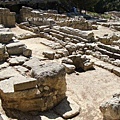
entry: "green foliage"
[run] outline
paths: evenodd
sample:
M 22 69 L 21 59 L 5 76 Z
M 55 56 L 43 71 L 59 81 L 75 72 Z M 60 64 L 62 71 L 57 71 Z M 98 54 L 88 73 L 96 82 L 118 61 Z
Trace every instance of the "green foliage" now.
M 94 6 L 96 7 L 94 7 L 96 12 L 102 13 L 107 11 L 111 11 L 115 10 L 120 11 L 120 0 L 101 0 Z
M 79 8 L 80 10 L 84 10 L 82 9 L 87 10 L 95 5 L 99 0 L 60 0 L 61 3 L 69 4 L 70 6 Z
M 110 19 L 111 19 L 112 16 L 109 14 L 102 14 L 93 12 L 87 11 L 87 14 L 93 17 L 99 18 Z

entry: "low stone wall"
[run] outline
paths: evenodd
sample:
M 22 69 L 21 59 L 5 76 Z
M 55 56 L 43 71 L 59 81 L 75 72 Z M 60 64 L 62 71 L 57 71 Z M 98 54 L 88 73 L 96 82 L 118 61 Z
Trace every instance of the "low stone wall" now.
M 49 13 L 49 10 L 47 14 L 47 11 L 41 11 L 35 10 L 29 7 L 22 7 L 22 9 L 20 11 L 21 19 L 24 23 L 26 21 L 30 21 L 30 22 L 35 24 L 38 25 L 45 25 L 49 23 L 49 20 L 47 19 L 53 19 L 55 21 L 62 20 L 65 19 L 63 20 L 67 19 L 67 16 L 65 15 L 56 14 L 52 13 Z
M 92 28 L 92 27 L 91 23 L 87 22 L 85 19 L 81 18 L 78 19 L 77 17 L 77 19 L 75 18 L 70 19 L 70 18 L 63 14 L 48 13 L 50 12 L 48 11 L 49 12 L 45 11 L 41 11 L 35 10 L 29 7 L 22 7 L 21 11 L 20 12 L 22 22 L 28 21 L 32 24 L 41 26 L 39 25 L 46 25 L 55 24 L 55 23 L 61 26 L 66 26 L 71 27 L 76 29 L 87 30 L 91 30 Z

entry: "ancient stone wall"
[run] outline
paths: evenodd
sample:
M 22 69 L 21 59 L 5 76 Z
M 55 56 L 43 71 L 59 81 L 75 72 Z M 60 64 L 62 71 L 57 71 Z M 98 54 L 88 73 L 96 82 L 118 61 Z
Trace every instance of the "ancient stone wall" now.
M 0 8 L 0 24 L 2 24 L 6 27 L 11 27 L 15 26 L 15 20 L 16 22 L 15 17 L 15 13 L 14 12 L 10 12 L 10 10 L 6 8 Z
M 90 30 L 92 29 L 92 25 L 88 22 L 84 20 L 86 19 L 80 18 L 79 19 L 73 18 L 71 19 L 65 15 L 61 14 L 58 14 L 52 13 L 48 11 L 43 11 L 33 10 L 32 8 L 26 7 L 22 7 L 20 14 L 21 15 L 21 19 L 23 22 L 28 21 L 32 24 L 37 25 L 48 25 L 48 24 L 50 25 L 51 23 L 54 24 L 56 23 L 57 25 L 64 26 L 72 27 L 76 29 L 86 30 Z

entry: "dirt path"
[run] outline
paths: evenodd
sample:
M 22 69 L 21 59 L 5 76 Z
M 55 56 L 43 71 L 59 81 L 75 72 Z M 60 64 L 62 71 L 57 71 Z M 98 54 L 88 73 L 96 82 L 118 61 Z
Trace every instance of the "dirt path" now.
M 81 73 L 78 75 L 75 74 L 67 75 L 67 86 L 69 91 L 73 90 L 74 92 L 78 97 L 81 103 L 82 111 L 81 110 L 80 120 L 102 120 L 102 116 L 99 110 L 99 105 L 104 101 L 111 98 L 113 94 L 120 91 L 120 78 L 116 76 L 112 73 L 110 73 L 110 72 L 98 67 L 95 67 L 95 70 L 85 72 Z
M 113 94 L 120 91 L 120 78 L 116 76 L 108 71 L 101 68 L 95 66 L 95 70 L 85 72 L 81 73 L 78 75 L 75 74 L 67 75 L 67 85 L 68 91 L 72 91 L 73 93 L 77 95 L 81 103 L 82 110 L 80 115 L 76 118 L 75 118 L 71 120 L 102 120 L 102 116 L 99 109 L 99 105 L 104 101 L 105 101 L 111 97 L 112 97 Z M 33 53 L 33 56 L 40 57 L 42 57 L 42 52 L 45 50 L 51 50 L 50 48 L 41 44 L 40 45 L 40 41 L 45 40 L 47 40 L 43 38 L 33 38 L 29 39 L 20 41 L 24 43 L 28 46 L 28 48 L 32 49 Z M 102 34 L 101 32 L 100 35 Z M 98 34 L 97 32 L 96 34 Z
M 39 43 L 46 40 L 45 38 L 32 38 L 30 39 L 21 40 L 21 42 L 25 44 L 27 47 L 28 48 L 32 50 L 32 53 L 34 57 L 42 58 L 43 57 L 42 53 L 45 51 L 54 51 L 49 47 L 48 47 L 44 45 Z
M 95 36 L 96 36 L 100 37 L 101 35 L 101 37 L 105 35 L 106 34 L 110 34 L 108 35 L 112 34 L 117 33 L 115 34 L 120 34 L 120 32 L 118 31 L 113 30 L 107 27 L 106 27 L 99 25 L 98 26 L 98 30 L 92 30 Z

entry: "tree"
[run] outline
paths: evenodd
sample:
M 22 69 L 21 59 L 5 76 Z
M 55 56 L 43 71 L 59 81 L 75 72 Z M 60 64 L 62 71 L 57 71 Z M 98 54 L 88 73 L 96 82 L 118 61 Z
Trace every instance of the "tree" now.
M 100 0 L 63 0 L 65 1 L 61 0 L 60 1 L 62 4 L 63 2 L 67 4 L 68 4 L 73 7 L 77 7 L 80 11 L 83 10 L 88 10 L 94 6 L 96 4 L 98 4 L 96 3 Z
M 103 13 L 107 11 L 111 11 L 115 10 L 120 11 L 120 0 L 100 0 L 95 6 L 95 11 L 99 13 Z

